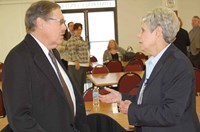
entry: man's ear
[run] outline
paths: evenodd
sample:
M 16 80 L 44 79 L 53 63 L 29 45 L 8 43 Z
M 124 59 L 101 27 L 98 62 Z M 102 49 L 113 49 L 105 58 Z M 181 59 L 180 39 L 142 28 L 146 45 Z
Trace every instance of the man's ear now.
M 43 18 L 38 17 L 35 22 L 35 26 L 42 30 L 45 24 L 44 25 L 45 20 L 41 19 Z

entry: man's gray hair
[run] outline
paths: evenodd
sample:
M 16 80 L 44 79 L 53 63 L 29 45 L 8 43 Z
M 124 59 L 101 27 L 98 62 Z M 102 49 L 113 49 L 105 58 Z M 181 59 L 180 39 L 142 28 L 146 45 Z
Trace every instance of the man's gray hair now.
M 157 8 L 148 13 L 147 15 L 143 17 L 142 22 L 147 24 L 148 29 L 152 32 L 159 26 L 161 27 L 163 31 L 162 30 L 164 40 L 168 43 L 170 43 L 174 41 L 176 37 L 175 37 L 177 33 L 178 32 L 180 27 L 180 23 L 177 16 L 176 16 L 175 12 L 168 8 L 162 7 L 158 7 L 160 8 Z
M 61 7 L 57 4 L 53 2 L 47 1 L 39 1 L 34 3 L 28 8 L 27 12 L 26 10 L 25 20 L 26 32 L 29 33 L 35 30 L 35 22 L 38 17 L 43 18 L 41 19 L 47 20 L 47 18 L 51 16 L 52 10 L 59 8 Z

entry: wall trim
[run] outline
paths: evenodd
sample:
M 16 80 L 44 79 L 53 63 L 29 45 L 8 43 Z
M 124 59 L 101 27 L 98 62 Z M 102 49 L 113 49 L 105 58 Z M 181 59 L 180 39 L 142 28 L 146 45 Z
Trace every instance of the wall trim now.
M 0 0 L 0 5 L 6 5 L 19 4 L 30 4 L 39 0 Z M 51 0 L 49 1 L 53 1 L 55 0 Z

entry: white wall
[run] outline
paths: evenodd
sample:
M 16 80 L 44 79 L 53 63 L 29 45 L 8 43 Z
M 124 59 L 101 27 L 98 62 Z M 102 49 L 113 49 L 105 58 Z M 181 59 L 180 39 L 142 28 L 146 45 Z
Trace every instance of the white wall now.
M 133 47 L 135 51 L 140 51 L 140 48 L 138 44 L 137 35 L 140 31 L 141 18 L 150 10 L 151 10 L 156 7 L 161 6 L 161 1 L 157 0 L 117 0 L 118 10 L 118 32 L 119 44 L 120 46 L 125 48 L 125 50 L 128 46 L 132 46 Z
M 159 6 L 165 6 L 166 4 L 165 5 L 166 0 L 121 0 L 117 0 L 118 6 L 118 32 L 119 42 L 120 46 L 124 47 L 126 49 L 130 44 L 135 50 L 136 51 L 140 51 L 140 48 L 138 44 L 137 35 L 140 30 L 140 25 L 141 17 L 145 15 L 147 11 Z M 189 32 L 191 29 L 191 20 L 194 15 L 196 15 L 200 16 L 200 0 L 190 0 L 192 1 L 186 0 L 175 0 L 175 7 L 172 9 L 178 11 L 178 16 L 182 19 L 183 23 L 183 28 L 187 30 Z
M 33 1 L 23 0 L 25 1 L 15 0 L 0 0 L 0 30 L 0 62 L 4 62 L 6 56 L 11 49 L 23 39 L 25 35 L 25 31 L 24 20 L 25 12 L 32 2 Z
M 23 39 L 25 35 L 24 16 L 27 9 L 30 5 L 33 2 L 38 0 L 0 0 L 0 56 L 0 62 L 4 62 L 6 56 L 11 49 Z M 137 35 L 140 30 L 140 23 L 141 17 L 145 15 L 147 11 L 159 6 L 161 6 L 165 0 L 117 0 L 118 10 L 118 29 L 119 45 L 125 48 L 130 45 L 134 47 L 135 51 L 140 51 L 140 49 L 138 45 Z M 192 16 L 196 15 L 200 16 L 200 10 L 199 6 L 200 4 L 200 0 L 174 0 L 176 1 L 176 5 L 175 9 L 177 9 L 179 15 L 182 19 L 184 24 L 183 26 L 186 30 L 190 30 L 191 26 L 190 26 Z
M 177 0 L 178 6 L 178 14 L 181 19 L 182 19 L 183 23 L 183 28 L 184 28 L 188 31 L 190 31 L 192 27 L 191 28 L 191 23 L 192 17 L 197 15 L 198 16 L 200 17 L 200 0 Z

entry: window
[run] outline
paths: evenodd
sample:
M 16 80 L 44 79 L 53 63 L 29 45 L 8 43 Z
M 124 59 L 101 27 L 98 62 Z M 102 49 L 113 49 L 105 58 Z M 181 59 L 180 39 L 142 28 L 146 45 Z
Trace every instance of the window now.
M 77 22 L 83 24 L 83 28 L 82 37 L 89 42 L 90 48 L 90 54 L 96 56 L 98 60 L 98 63 L 102 64 L 103 60 L 103 54 L 104 52 L 107 48 L 108 42 L 110 39 L 114 39 L 117 41 L 118 39 L 116 33 L 117 35 L 117 20 L 116 15 L 117 17 L 116 9 L 116 5 L 115 0 L 110 0 L 108 1 L 96 1 L 72 2 L 58 3 L 60 6 L 66 20 L 66 24 L 71 21 L 75 23 Z

